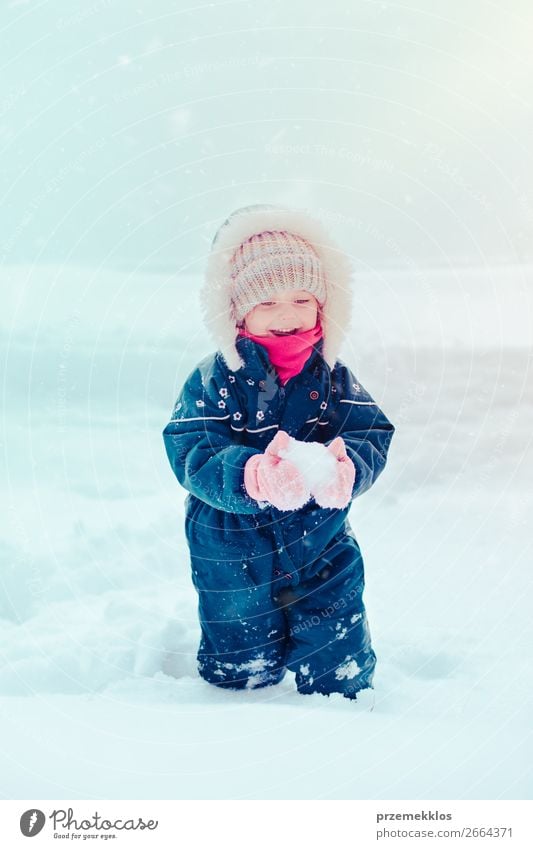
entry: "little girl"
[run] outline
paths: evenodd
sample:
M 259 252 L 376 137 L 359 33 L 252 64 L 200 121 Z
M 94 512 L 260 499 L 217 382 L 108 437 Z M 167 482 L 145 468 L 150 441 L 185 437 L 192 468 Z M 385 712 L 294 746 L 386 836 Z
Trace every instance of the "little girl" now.
M 201 296 L 205 319 L 218 350 L 202 359 L 186 381 L 163 433 L 168 459 L 180 484 L 187 490 L 185 527 L 195 587 L 198 593 L 201 640 L 197 656 L 200 675 L 211 684 L 234 689 L 259 687 L 278 683 L 288 669 L 294 672 L 299 693 L 340 693 L 351 699 L 371 685 L 376 661 L 363 602 L 364 570 L 360 549 L 347 518 L 352 500 L 370 488 L 384 468 L 394 427 L 338 355 L 351 314 L 351 268 L 347 257 L 331 242 L 321 224 L 300 211 L 265 204 L 237 209 L 218 230 L 213 242 Z M 322 481 L 301 463 L 302 451 L 308 451 L 310 467 L 319 452 Z

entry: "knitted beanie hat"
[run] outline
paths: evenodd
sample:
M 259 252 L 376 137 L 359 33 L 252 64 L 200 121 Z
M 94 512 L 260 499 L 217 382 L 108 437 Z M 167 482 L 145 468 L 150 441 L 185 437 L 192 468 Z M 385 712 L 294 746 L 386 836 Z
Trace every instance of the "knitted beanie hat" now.
M 259 302 L 270 299 L 275 289 L 293 290 L 304 289 L 314 295 L 320 303 L 320 321 L 323 333 L 323 358 L 329 366 L 333 367 L 349 328 L 352 308 L 351 261 L 330 236 L 324 225 L 305 210 L 269 204 L 254 204 L 237 209 L 220 225 L 213 238 L 200 295 L 200 303 L 206 325 L 229 368 L 237 372 L 244 364 L 237 347 L 240 320 Z
M 322 264 L 316 251 L 308 241 L 299 235 L 283 230 L 273 230 L 253 234 L 239 246 L 230 260 L 231 290 L 231 297 L 235 319 L 239 323 L 249 311 L 262 302 L 272 297 L 273 292 L 286 291 L 305 290 L 315 296 L 322 306 L 326 299 L 326 285 Z

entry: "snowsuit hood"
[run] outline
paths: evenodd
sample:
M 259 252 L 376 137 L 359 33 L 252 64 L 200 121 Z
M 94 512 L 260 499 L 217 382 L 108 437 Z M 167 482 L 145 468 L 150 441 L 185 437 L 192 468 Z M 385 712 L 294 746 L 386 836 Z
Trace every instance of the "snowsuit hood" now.
M 330 368 L 334 367 L 349 326 L 352 306 L 351 264 L 348 257 L 334 242 L 321 222 L 308 215 L 304 210 L 266 204 L 258 204 L 239 208 L 233 212 L 219 228 L 213 240 L 200 295 L 201 309 L 207 329 L 229 368 L 234 371 L 241 369 L 244 364 L 236 345 L 238 329 L 232 303 L 230 265 L 233 254 L 244 241 L 254 235 L 266 231 L 285 230 L 302 237 L 312 244 L 320 259 L 325 273 L 327 296 L 320 312 L 320 319 L 324 337 L 323 356 Z

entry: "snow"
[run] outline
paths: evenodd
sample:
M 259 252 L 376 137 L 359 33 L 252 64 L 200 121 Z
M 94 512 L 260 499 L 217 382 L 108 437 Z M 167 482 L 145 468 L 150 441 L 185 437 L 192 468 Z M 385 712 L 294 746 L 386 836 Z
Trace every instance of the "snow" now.
M 287 449 L 279 449 L 279 455 L 293 463 L 302 475 L 311 493 L 315 487 L 331 482 L 335 477 L 336 458 L 325 446 L 317 442 L 305 442 L 292 438 Z
M 3 272 L 0 331 L 6 341 L 3 376 L 1 535 L 2 589 L 0 596 L 0 741 L 6 765 L 0 788 L 3 798 L 136 798 L 531 799 L 532 777 L 530 648 L 533 642 L 531 610 L 531 320 L 533 269 L 525 266 L 423 272 L 423 288 L 409 275 L 389 269 L 357 276 L 357 324 L 343 357 L 397 426 L 387 468 L 373 489 L 355 501 L 349 517 L 365 557 L 365 600 L 377 662 L 375 690 L 352 702 L 339 696 L 300 696 L 290 674 L 278 685 L 236 693 L 211 686 L 198 677 L 195 660 L 199 632 L 183 527 L 185 498 L 168 465 L 161 436 L 184 378 L 211 348 L 197 307 L 198 278 L 46 266 L 10 267 Z
M 338 667 L 335 673 L 335 677 L 339 680 L 350 680 L 356 677 L 360 670 L 356 662 L 353 658 L 347 658 L 345 662 Z

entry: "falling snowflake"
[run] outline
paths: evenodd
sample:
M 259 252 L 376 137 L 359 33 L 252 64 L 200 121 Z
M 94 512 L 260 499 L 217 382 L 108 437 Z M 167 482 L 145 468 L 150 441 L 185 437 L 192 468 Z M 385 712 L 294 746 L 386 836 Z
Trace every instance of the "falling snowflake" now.
M 196 406 L 199 407 L 205 407 L 205 402 L 202 400 L 197 400 L 196 402 Z
M 235 377 L 234 375 L 230 375 L 229 374 L 228 379 L 231 383 L 234 383 L 235 381 Z
M 180 108 L 182 109 L 177 109 L 170 113 L 168 120 L 174 132 L 181 133 L 185 132 L 190 125 L 191 119 L 191 114 L 188 109 Z
M 322 402 L 320 405 L 320 409 L 325 410 L 327 407 L 327 402 Z
M 255 383 L 253 379 L 249 378 L 248 378 L 246 382 L 251 386 L 253 386 Z
M 226 403 L 222 400 L 221 399 L 218 403 L 218 407 L 221 408 L 221 409 L 226 407 Z
M 241 420 L 242 418 L 242 414 L 239 412 L 237 412 L 233 414 L 233 418 L 237 421 Z
M 361 390 L 361 388 L 359 384 L 357 383 L 353 383 L 353 388 L 355 392 L 360 392 Z
M 260 411 L 257 412 L 256 416 L 257 420 L 262 421 L 264 418 L 264 412 L 260 410 Z
M 219 394 L 224 398 L 227 398 L 229 393 L 228 392 L 227 388 L 223 387 L 219 390 Z

